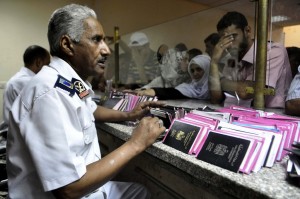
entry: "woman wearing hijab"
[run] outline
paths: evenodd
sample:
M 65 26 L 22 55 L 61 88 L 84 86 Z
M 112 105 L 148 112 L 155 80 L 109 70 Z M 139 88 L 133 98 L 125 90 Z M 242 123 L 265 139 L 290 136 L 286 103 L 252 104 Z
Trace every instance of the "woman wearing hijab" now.
M 154 88 L 143 90 L 134 91 L 135 94 L 141 95 L 156 96 L 159 100 L 176 99 L 186 99 L 190 98 L 197 99 L 209 99 L 208 79 L 209 73 L 210 61 L 210 57 L 206 55 L 198 55 L 191 60 L 188 66 L 188 71 L 192 79 L 191 83 L 184 83 L 180 84 L 174 88 Z

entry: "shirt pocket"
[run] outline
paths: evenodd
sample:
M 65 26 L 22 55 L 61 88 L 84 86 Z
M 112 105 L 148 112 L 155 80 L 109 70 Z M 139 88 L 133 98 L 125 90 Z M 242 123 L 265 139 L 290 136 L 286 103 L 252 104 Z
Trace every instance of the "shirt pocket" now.
M 80 123 L 82 130 L 83 136 L 83 140 L 85 144 L 89 144 L 94 140 L 96 136 L 95 119 L 93 113 L 87 106 L 82 106 L 84 107 L 79 107 L 78 111 L 78 115 Z
M 91 118 L 92 120 L 84 126 L 83 127 L 83 133 L 84 143 L 86 144 L 90 144 L 94 139 L 96 135 L 96 131 L 94 122 L 95 122 L 94 118 Z

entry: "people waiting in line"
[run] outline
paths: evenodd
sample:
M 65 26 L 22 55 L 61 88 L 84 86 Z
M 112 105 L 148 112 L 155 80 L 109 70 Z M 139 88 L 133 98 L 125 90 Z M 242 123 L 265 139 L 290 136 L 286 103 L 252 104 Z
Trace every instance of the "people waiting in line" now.
M 126 164 L 154 143 L 157 139 L 166 129 L 157 117 L 145 117 L 149 112 L 150 108 L 164 105 L 160 102 L 143 102 L 130 112 L 122 112 L 98 106 L 92 101 L 93 91 L 86 81 L 89 76 L 93 76 L 98 69 L 104 71 L 105 61 L 110 51 L 104 40 L 105 36 L 103 29 L 94 11 L 88 7 L 75 4 L 70 4 L 56 10 L 52 13 L 48 26 L 48 39 L 52 58 L 49 66 L 45 67 L 28 82 L 14 102 L 10 114 L 10 120 L 7 144 L 7 165 L 9 198 L 84 198 L 105 198 L 109 199 L 132 198 L 150 198 L 150 193 L 145 187 L 137 183 L 110 181 Z M 121 146 L 102 158 L 101 156 L 95 122 L 107 122 L 131 120 L 136 122 L 137 118 L 141 121 L 133 130 L 131 138 Z
M 173 99 L 201 99 L 205 100 L 210 98 L 209 97 L 208 80 L 210 64 L 210 57 L 206 55 L 198 55 L 191 60 L 188 66 L 188 71 L 192 79 L 191 83 L 184 83 L 180 84 L 174 88 L 175 87 L 167 88 L 152 88 L 143 90 L 127 91 L 134 93 L 138 95 L 142 95 L 155 96 L 160 100 Z
M 161 64 L 159 64 L 160 69 L 161 73 L 160 76 L 151 81 L 150 83 L 142 87 L 142 89 L 147 89 L 155 87 L 156 88 L 168 88 L 175 87 L 182 83 L 186 82 L 186 83 L 191 81 L 191 78 L 189 73 L 188 72 L 188 66 L 189 60 L 197 55 L 203 54 L 202 53 L 202 51 L 198 49 L 194 48 L 193 49 L 186 51 L 178 51 L 174 49 L 168 49 L 166 53 L 164 55 L 161 60 Z
M 253 93 L 249 93 L 246 88 L 250 87 L 254 88 L 254 82 L 255 84 L 253 69 L 255 60 L 254 58 L 256 49 L 254 49 L 254 43 L 257 41 L 253 41 L 251 37 L 251 28 L 248 24 L 247 20 L 243 14 L 236 12 L 229 12 L 220 19 L 217 25 L 217 31 L 221 37 L 218 43 L 215 47 L 211 58 L 210 79 L 210 84 L 211 102 L 215 104 L 218 103 L 222 103 L 225 97 L 224 92 L 232 93 L 236 92 L 240 99 L 250 99 L 254 97 Z M 266 87 L 275 89 L 275 96 L 269 95 L 265 96 L 265 107 L 270 108 L 284 108 L 288 89 L 292 80 L 292 75 L 287 53 L 285 47 L 281 44 L 269 41 L 268 46 L 266 72 Z
M 6 84 L 3 95 L 3 121 L 1 125 L 1 131 L 7 131 L 8 126 L 9 122 L 9 113 L 13 104 L 13 103 L 23 88 L 25 86 L 26 86 L 33 76 L 41 70 L 42 66 L 50 64 L 50 55 L 48 51 L 44 48 L 40 46 L 36 45 L 30 45 L 24 52 L 23 56 L 23 60 L 24 66 L 14 75 L 10 78 Z
M 128 74 L 128 78 L 126 84 L 129 85 L 133 85 L 130 87 L 134 88 L 138 88 L 147 84 L 159 75 L 159 67 L 157 57 L 157 55 L 155 51 L 151 49 L 149 40 L 146 34 L 142 32 L 136 32 L 131 35 L 129 44 L 127 45 L 130 47 L 131 51 L 131 60 L 129 69 Z
M 176 44 L 174 48 L 175 48 L 176 51 L 180 52 L 184 52 L 188 50 L 188 47 L 185 45 L 187 44 L 185 44 L 181 42 L 181 43 Z

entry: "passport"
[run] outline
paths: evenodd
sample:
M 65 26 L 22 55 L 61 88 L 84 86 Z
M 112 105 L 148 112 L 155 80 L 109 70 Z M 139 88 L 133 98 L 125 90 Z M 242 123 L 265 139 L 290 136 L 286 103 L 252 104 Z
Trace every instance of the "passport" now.
M 200 133 L 202 128 L 199 126 L 194 125 L 189 123 L 178 120 L 174 120 L 171 126 L 162 142 L 167 145 L 178 150 L 187 154 L 191 153 L 192 148 L 197 137 Z
M 206 162 L 223 168 L 234 172 L 238 172 L 241 165 L 244 159 L 249 146 L 251 141 L 249 140 L 225 134 L 218 133 L 213 131 L 210 131 L 204 143 L 202 148 L 198 154 L 196 158 Z

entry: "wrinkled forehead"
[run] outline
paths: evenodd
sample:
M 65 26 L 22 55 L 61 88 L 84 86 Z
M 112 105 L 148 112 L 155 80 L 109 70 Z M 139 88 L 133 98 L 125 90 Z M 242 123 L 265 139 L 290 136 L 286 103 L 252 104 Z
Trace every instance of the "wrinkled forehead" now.
M 84 23 L 84 27 L 86 32 L 91 34 L 94 35 L 96 34 L 104 36 L 104 31 L 102 26 L 99 21 L 95 18 L 94 17 L 90 17 L 86 19 L 85 19 Z

